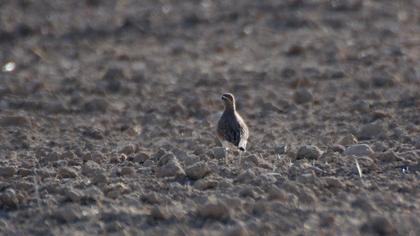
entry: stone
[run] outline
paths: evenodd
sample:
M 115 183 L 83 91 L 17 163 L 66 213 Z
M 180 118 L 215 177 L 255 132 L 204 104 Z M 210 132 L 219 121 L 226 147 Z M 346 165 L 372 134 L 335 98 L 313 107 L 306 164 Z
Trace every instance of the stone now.
M 83 192 L 81 190 L 75 189 L 72 187 L 68 187 L 63 190 L 63 194 L 66 199 L 68 199 L 74 202 L 78 202 L 82 199 L 83 195 Z
M 136 146 L 133 144 L 129 144 L 125 146 L 120 150 L 120 153 L 122 153 L 126 155 L 128 155 L 132 154 L 136 152 Z
M 81 219 L 82 217 L 82 212 L 81 207 L 75 204 L 68 204 L 64 206 L 57 209 L 52 212 L 52 218 L 59 220 L 59 221 L 67 223 L 74 222 Z
M 216 147 L 212 149 L 211 148 L 210 154 L 211 152 L 212 157 L 216 159 L 225 159 L 227 157 L 227 153 L 226 148 L 222 147 Z
M 322 152 L 317 146 L 311 145 L 304 145 L 299 148 L 297 152 L 297 159 L 304 159 L 315 160 L 319 158 L 322 154 Z
M 204 162 L 198 162 L 188 167 L 185 171 L 187 176 L 190 178 L 195 180 L 200 179 L 206 176 L 210 171 L 210 170 L 206 163 Z
M 366 144 L 355 144 L 348 147 L 344 150 L 343 155 L 348 156 L 368 156 L 374 153 L 370 146 Z
M 235 182 L 242 183 L 251 183 L 254 179 L 255 181 L 256 176 L 254 172 L 250 169 L 248 169 L 240 174 L 235 180 Z
M 168 208 L 169 207 L 155 206 L 154 206 L 151 211 L 150 214 L 154 219 L 163 220 L 167 220 L 171 218 L 171 213 Z
M 78 176 L 77 172 L 74 168 L 70 167 L 61 167 L 58 171 L 58 176 L 62 178 L 76 178 Z
M 340 144 L 344 146 L 347 146 L 352 145 L 358 143 L 358 142 L 357 138 L 353 135 L 351 134 L 349 134 L 344 136 L 340 139 L 339 144 Z
M 371 124 L 367 124 L 361 127 L 358 133 L 358 138 L 362 140 L 372 139 L 381 137 L 385 135 L 386 133 L 386 132 L 382 124 L 378 123 L 369 123 Z
M 274 152 L 277 154 L 282 155 L 280 154 L 285 154 L 288 150 L 289 148 L 287 144 L 281 144 L 279 145 L 274 148 Z
M 99 173 L 103 172 L 103 170 L 101 166 L 97 163 L 93 161 L 87 161 L 82 167 L 82 174 L 86 176 L 91 177 L 97 175 Z
M 334 144 L 330 147 L 331 149 L 331 150 L 335 152 L 342 153 L 344 152 L 345 148 L 343 145 L 339 144 Z
M 195 182 L 193 186 L 194 186 L 194 188 L 201 190 L 211 189 L 217 187 L 218 183 L 218 181 L 217 180 L 205 178 L 206 179 L 200 179 Z
M 158 169 L 157 174 L 158 177 L 181 177 L 185 176 L 185 172 L 178 160 L 175 158 L 174 158 L 170 160 L 165 164 Z
M 361 113 L 365 113 L 370 111 L 370 106 L 371 106 L 369 102 L 361 100 L 362 101 L 358 101 L 354 103 L 352 109 Z
M 231 218 L 231 212 L 227 205 L 220 201 L 215 201 L 217 200 L 213 201 L 210 201 L 203 205 L 198 208 L 198 215 L 204 218 L 206 218 L 223 221 L 223 220 L 227 220 Z
M 21 116 L 5 116 L 0 118 L 0 126 L 5 127 L 29 127 L 31 126 L 31 122 L 27 117 Z
M 389 162 L 404 161 L 404 159 L 398 155 L 393 151 L 386 151 L 388 152 L 375 153 L 372 158 L 373 158 L 379 161 L 385 162 Z
M 0 206 L 4 206 L 2 207 L 13 209 L 17 207 L 19 203 L 19 202 L 16 191 L 14 189 L 10 188 L 7 189 L 1 193 L 0 194 Z
M 105 192 L 107 197 L 114 199 L 122 195 L 130 192 L 130 188 L 123 183 L 116 183 L 111 185 L 105 190 Z
M 383 216 L 376 216 L 370 219 L 369 219 L 360 227 L 360 231 L 364 234 L 377 235 L 381 235 L 385 236 L 390 235 L 398 235 L 398 232 L 395 227 L 388 219 Z
M 3 166 L 1 167 L 0 168 L 0 176 L 7 178 L 11 177 L 15 175 L 17 171 L 17 168 L 13 166 Z
M 293 96 L 293 99 L 296 104 L 303 104 L 311 102 L 313 100 L 313 96 L 311 92 L 305 88 L 300 88 L 296 90 Z
M 125 166 L 126 167 L 122 167 L 120 171 L 120 175 L 123 176 L 131 176 L 135 174 L 136 172 L 134 168 L 133 167 Z
M 138 153 L 131 158 L 132 160 L 133 161 L 139 163 L 143 163 L 149 159 L 150 159 L 150 156 L 147 154 L 143 152 L 139 152 L 141 153 Z

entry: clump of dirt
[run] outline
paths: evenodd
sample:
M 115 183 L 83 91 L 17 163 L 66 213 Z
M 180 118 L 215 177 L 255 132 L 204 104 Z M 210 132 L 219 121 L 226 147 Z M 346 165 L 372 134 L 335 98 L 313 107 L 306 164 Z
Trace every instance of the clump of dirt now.
M 83 234 L 208 235 L 229 234 L 233 235 L 318 234 L 345 235 L 420 235 L 418 220 L 420 205 L 420 60 L 418 12 L 419 1 L 388 2 L 351 0 L 329 1 L 151 1 L 22 1 L 1 1 L 0 6 L 0 228 L 1 234 L 20 235 Z M 235 151 L 221 149 L 214 130 L 223 107 L 220 94 L 231 91 L 237 98 L 237 107 L 249 125 L 251 133 L 247 152 L 240 157 Z

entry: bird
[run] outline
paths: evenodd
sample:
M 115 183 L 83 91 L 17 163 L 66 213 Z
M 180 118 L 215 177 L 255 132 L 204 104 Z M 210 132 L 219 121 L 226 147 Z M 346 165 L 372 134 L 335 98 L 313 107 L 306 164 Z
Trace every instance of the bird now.
M 221 97 L 224 104 L 224 111 L 220 118 L 218 122 L 217 129 L 217 134 L 219 139 L 223 142 L 227 142 L 232 144 L 238 148 L 241 153 L 246 151 L 247 144 L 249 135 L 249 129 L 241 115 L 237 112 L 236 107 L 236 103 L 234 95 L 231 93 L 224 93 Z

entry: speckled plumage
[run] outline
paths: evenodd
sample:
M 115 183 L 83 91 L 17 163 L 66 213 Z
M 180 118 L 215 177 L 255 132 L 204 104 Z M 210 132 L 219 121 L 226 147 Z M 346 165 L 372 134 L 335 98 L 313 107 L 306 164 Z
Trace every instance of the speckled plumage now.
M 246 150 L 247 141 L 249 136 L 249 132 L 248 128 L 243 119 L 236 110 L 235 98 L 234 98 L 233 94 L 227 93 L 222 95 L 222 99 L 224 102 L 225 108 L 223 113 L 218 123 L 217 130 L 218 137 L 223 141 L 226 141 L 232 144 L 242 151 Z

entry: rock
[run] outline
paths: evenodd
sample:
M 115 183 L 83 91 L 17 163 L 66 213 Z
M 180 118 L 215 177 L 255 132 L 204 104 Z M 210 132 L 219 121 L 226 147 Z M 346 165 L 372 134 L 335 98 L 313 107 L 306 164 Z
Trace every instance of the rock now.
M 358 143 L 358 141 L 356 137 L 353 135 L 351 134 L 343 136 L 340 140 L 339 143 L 340 144 L 344 146 L 347 146 L 352 145 Z
M 170 161 L 174 160 L 178 161 L 178 160 L 175 155 L 171 153 L 166 153 L 168 154 L 165 154 L 159 158 L 158 165 L 161 166 L 165 165 L 166 164 Z
M 9 188 L 4 191 L 5 192 L 0 193 L 0 206 L 7 208 L 13 209 L 17 207 L 19 203 L 19 201 L 15 190 L 11 188 Z
M 281 144 L 277 146 L 276 146 L 274 150 L 275 153 L 281 155 L 281 154 L 285 154 L 288 150 L 289 148 L 287 144 Z
M 62 222 L 69 223 L 74 222 L 81 219 L 82 217 L 82 211 L 79 205 L 73 204 L 68 204 L 63 207 L 57 209 L 52 212 L 52 218 L 56 219 Z
M 249 169 L 245 171 L 240 174 L 235 180 L 235 182 L 242 183 L 251 183 L 256 177 L 255 173 L 250 169 Z
M 5 127 L 29 127 L 31 126 L 31 122 L 27 117 L 21 116 L 5 116 L 0 118 L 0 126 Z
M 82 167 L 82 174 L 86 176 L 91 177 L 97 175 L 99 173 L 105 172 L 104 171 L 101 166 L 97 163 L 93 161 L 87 161 Z
M 9 178 L 15 175 L 17 171 L 16 167 L 12 166 L 4 166 L 0 167 L 0 176 L 4 177 L 5 178 Z
M 83 104 L 82 109 L 85 112 L 106 112 L 110 106 L 110 104 L 105 99 L 99 98 L 94 98 L 87 101 Z
M 388 152 L 376 153 L 374 154 L 372 158 L 373 158 L 380 161 L 385 162 L 389 162 L 404 161 L 404 159 L 396 154 L 394 151 L 386 151 Z
M 373 153 L 373 151 L 368 144 L 355 144 L 346 148 L 344 152 L 343 151 L 343 155 L 348 156 L 367 156 Z
M 216 147 L 212 149 L 211 148 L 210 154 L 211 152 L 212 157 L 218 159 L 225 159 L 227 155 L 227 152 L 225 148 L 223 147 Z
M 81 190 L 75 189 L 72 187 L 68 187 L 63 190 L 63 195 L 68 199 L 74 202 L 78 202 L 82 199 L 83 195 L 83 192 Z
M 282 189 L 280 189 L 277 187 L 273 185 L 273 187 L 272 185 L 268 191 L 268 198 L 269 200 L 273 200 L 286 201 L 288 199 L 288 195 L 287 192 Z
M 120 150 L 120 153 L 122 153 L 126 155 L 128 155 L 132 154 L 136 152 L 136 146 L 133 144 L 129 144 L 127 145 Z
M 88 200 L 93 201 L 98 201 L 102 199 L 104 194 L 103 193 L 98 187 L 94 186 L 90 186 L 84 191 L 84 195 L 82 199 L 84 201 Z
M 382 216 L 377 216 L 370 219 L 365 223 L 361 226 L 360 230 L 363 234 L 380 235 L 384 236 L 391 235 L 398 235 L 398 233 L 396 229 L 392 223 L 386 218 Z
M 211 189 L 217 187 L 218 183 L 218 181 L 213 179 L 209 179 L 208 178 L 204 179 L 200 179 L 195 182 L 193 186 L 197 189 L 202 190 Z
M 365 125 L 359 130 L 358 134 L 358 138 L 362 140 L 377 138 L 382 137 L 386 134 L 386 132 L 383 126 L 379 123 L 371 123 Z
M 171 218 L 171 213 L 168 208 L 169 207 L 154 206 L 151 211 L 150 214 L 154 219 L 163 220 L 167 220 Z
M 163 201 L 163 197 L 158 194 L 154 192 L 150 192 L 152 193 L 148 193 L 142 196 L 141 199 L 142 200 L 147 203 L 152 204 L 161 204 Z
M 253 235 L 250 232 L 243 223 L 240 223 L 234 226 L 226 232 L 226 235 L 229 236 L 244 236 Z
M 352 109 L 361 113 L 366 113 L 370 111 L 370 103 L 369 103 L 366 101 L 360 100 L 362 101 L 358 101 L 354 103 Z
M 103 133 L 103 131 L 97 128 L 91 127 L 85 127 L 82 132 L 82 135 L 89 138 L 93 139 L 100 140 L 104 138 Z
M 128 159 L 127 155 L 126 155 L 123 153 L 119 154 L 116 154 L 111 157 L 110 162 L 110 163 L 115 164 L 121 163 L 127 160 Z
M 78 176 L 77 172 L 74 168 L 70 167 L 61 167 L 58 171 L 58 176 L 61 178 L 76 178 Z
M 200 179 L 206 176 L 210 171 L 210 170 L 206 163 L 204 162 L 199 162 L 197 163 L 192 165 L 187 168 L 186 169 L 185 171 L 187 176 L 192 179 Z
M 130 159 L 132 159 L 132 161 L 139 163 L 143 163 L 147 160 L 151 158 L 150 157 L 148 154 L 141 152 L 139 153 L 138 153 Z
M 181 177 L 185 176 L 185 172 L 178 160 L 175 158 L 174 158 L 170 160 L 165 164 L 158 169 L 157 174 L 158 177 Z
M 391 75 L 385 74 L 381 75 L 383 76 L 377 76 L 373 77 L 372 82 L 375 87 L 390 87 L 394 85 L 395 83 L 395 82 Z
M 343 145 L 339 144 L 334 144 L 330 147 L 331 149 L 331 150 L 335 152 L 342 153 L 344 152 L 345 148 Z
M 308 90 L 304 88 L 300 88 L 296 90 L 293 96 L 293 99 L 296 104 L 304 104 L 312 101 L 313 100 L 313 96 L 312 93 Z
M 351 204 L 352 209 L 353 208 L 357 208 L 363 211 L 369 212 L 373 212 L 378 210 L 377 209 L 373 201 L 369 200 L 367 197 L 358 197 L 358 198 L 354 200 Z
M 231 212 L 227 205 L 224 203 L 220 201 L 210 201 L 198 208 L 198 215 L 202 217 L 217 220 L 227 220 L 231 218 Z
M 317 146 L 311 145 L 305 145 L 301 147 L 300 147 L 297 152 L 297 159 L 304 159 L 315 160 L 319 158 L 322 154 L 322 152 Z
M 109 186 L 105 191 L 107 197 L 115 199 L 116 198 L 122 195 L 130 192 L 130 188 L 124 184 L 122 183 L 117 183 Z
M 134 168 L 132 167 L 125 166 L 127 167 L 122 167 L 120 171 L 120 175 L 123 176 L 131 176 L 135 174 L 136 172 Z

